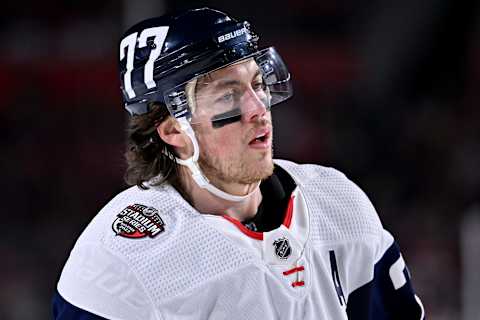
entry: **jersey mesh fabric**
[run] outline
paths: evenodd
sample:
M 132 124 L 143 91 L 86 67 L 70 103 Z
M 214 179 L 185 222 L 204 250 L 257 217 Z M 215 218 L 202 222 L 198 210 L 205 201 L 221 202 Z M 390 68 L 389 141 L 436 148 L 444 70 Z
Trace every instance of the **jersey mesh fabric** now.
M 359 239 L 372 235 L 380 237 L 382 228 L 380 221 L 376 212 L 370 201 L 360 188 L 338 171 L 332 168 L 328 168 L 315 165 L 300 165 L 284 160 L 276 160 L 277 164 L 287 169 L 292 174 L 303 191 L 309 208 L 311 223 L 311 241 L 331 241 Z
M 206 222 L 202 216 L 185 202 L 178 192 L 169 186 L 162 186 L 143 191 L 131 190 L 130 195 L 122 199 L 118 212 L 129 203 L 140 203 L 152 206 L 162 211 L 160 214 L 165 223 L 165 232 L 153 239 L 132 240 L 114 236 L 112 231 L 104 240 L 106 246 L 125 257 L 141 282 L 155 301 L 165 301 L 221 276 L 225 273 L 231 272 L 240 268 L 254 257 L 236 246 Z
M 253 255 L 236 246 L 205 221 L 203 217 L 187 203 L 173 187 L 166 185 L 140 191 L 137 187 L 127 190 L 108 205 L 108 212 L 118 212 L 131 203 L 140 203 L 158 208 L 165 223 L 165 232 L 154 239 L 133 240 L 114 236 L 114 232 L 106 232 L 105 245 L 125 257 L 152 297 L 154 301 L 165 301 L 219 277 L 226 273 L 232 272 L 251 262 L 255 259 Z M 276 160 L 277 164 L 283 167 L 293 175 L 302 189 L 309 208 L 311 222 L 310 241 L 317 242 L 362 239 L 368 235 L 380 236 L 382 228 L 376 212 L 365 194 L 352 182 L 337 170 L 314 165 L 299 165 L 285 160 Z
M 336 170 L 313 165 L 299 165 L 286 161 L 276 160 L 277 164 L 284 168 L 292 175 L 305 198 L 310 224 L 309 247 L 328 242 L 328 248 L 320 250 L 321 245 L 314 248 L 318 263 L 307 268 L 313 278 L 305 285 L 306 293 L 298 296 L 292 295 L 292 288 L 285 288 L 267 269 L 264 263 L 251 252 L 235 244 L 232 240 L 209 224 L 204 217 L 188 204 L 173 187 L 166 185 L 145 190 L 133 187 L 121 193 L 102 209 L 82 235 L 78 241 L 99 243 L 109 251 L 119 257 L 132 272 L 157 310 L 170 319 L 203 319 L 215 314 L 215 319 L 254 319 L 258 316 L 270 319 L 315 319 L 323 308 L 326 314 L 344 313 L 335 306 L 330 306 L 319 302 L 324 294 L 335 290 L 324 281 L 313 280 L 320 274 L 330 278 L 330 269 L 322 260 L 334 242 L 340 260 L 342 243 L 350 241 L 359 248 L 343 256 L 350 257 L 348 265 L 356 265 L 361 250 L 365 252 L 361 265 L 373 265 L 372 251 L 376 245 L 366 241 L 366 237 L 380 236 L 382 228 L 380 222 L 369 200 L 359 188 Z M 122 210 L 131 204 L 143 204 L 158 209 L 166 230 L 153 238 L 129 239 L 116 235 L 111 225 Z M 350 274 L 340 268 L 341 283 L 349 283 L 341 275 Z M 368 273 L 358 282 L 362 284 L 370 279 Z M 347 286 L 357 288 L 358 283 Z M 319 296 L 314 295 L 318 290 Z

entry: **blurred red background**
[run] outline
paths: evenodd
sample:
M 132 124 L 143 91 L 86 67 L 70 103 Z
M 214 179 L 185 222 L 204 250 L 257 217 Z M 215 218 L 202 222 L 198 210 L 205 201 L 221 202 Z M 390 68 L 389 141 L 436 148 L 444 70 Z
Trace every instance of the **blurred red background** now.
M 469 216 L 479 216 L 480 164 L 479 96 L 477 86 L 480 75 L 480 12 L 475 3 L 449 0 L 401 1 L 313 1 L 271 0 L 225 4 L 219 0 L 202 2 L 251 22 L 261 36 L 262 45 L 274 45 L 284 57 L 294 78 L 295 96 L 290 101 L 273 109 L 276 157 L 333 166 L 344 172 L 365 190 L 375 205 L 384 224 L 398 239 L 413 277 L 415 286 L 425 305 L 429 319 L 468 319 L 468 297 L 472 291 L 465 286 L 470 255 L 480 257 L 480 251 L 462 251 L 462 220 Z M 108 200 L 125 187 L 122 177 L 125 166 L 123 161 L 125 112 L 122 107 L 117 71 L 118 39 L 129 24 L 148 16 L 199 5 L 192 1 L 110 1 L 8 2 L 0 14 L 0 76 L 1 168 L 3 175 L 1 187 L 2 202 L 0 256 L 4 258 L 0 266 L 0 319 L 50 319 L 50 299 L 62 267 L 75 240 L 89 221 Z

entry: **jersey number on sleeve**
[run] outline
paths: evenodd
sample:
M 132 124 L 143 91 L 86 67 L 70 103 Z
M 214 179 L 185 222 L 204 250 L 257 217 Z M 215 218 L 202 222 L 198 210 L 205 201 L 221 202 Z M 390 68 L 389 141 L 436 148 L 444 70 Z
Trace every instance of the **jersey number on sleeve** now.
M 406 266 L 403 258 L 400 254 L 400 256 L 397 260 L 389 269 L 389 275 L 395 290 L 397 290 L 403 286 L 407 281 L 404 272 Z

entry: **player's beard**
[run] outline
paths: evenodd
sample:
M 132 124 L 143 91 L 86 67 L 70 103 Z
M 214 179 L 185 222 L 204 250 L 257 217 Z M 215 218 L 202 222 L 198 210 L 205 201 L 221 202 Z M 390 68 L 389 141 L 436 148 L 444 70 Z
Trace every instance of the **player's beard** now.
M 268 149 L 263 152 L 245 152 L 238 154 L 226 154 L 221 158 L 217 156 L 213 156 L 207 152 L 200 151 L 199 164 L 203 172 L 211 182 L 219 187 L 225 183 L 248 184 L 256 183 L 267 178 L 272 175 L 274 166 L 273 163 L 273 148 Z

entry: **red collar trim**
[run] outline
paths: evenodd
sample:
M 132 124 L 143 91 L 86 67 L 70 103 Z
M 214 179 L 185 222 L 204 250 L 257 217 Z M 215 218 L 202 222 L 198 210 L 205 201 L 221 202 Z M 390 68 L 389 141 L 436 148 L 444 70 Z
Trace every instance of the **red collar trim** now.
M 251 230 L 247 228 L 238 220 L 229 216 L 225 215 L 222 216 L 222 217 L 231 222 L 241 231 L 248 236 L 258 240 L 263 240 L 263 232 L 256 232 Z
M 289 229 L 290 227 L 293 215 L 293 204 L 295 196 L 293 194 L 290 199 L 288 204 L 286 213 L 284 219 L 283 225 Z
M 259 240 L 263 240 L 263 232 L 259 232 L 253 231 L 244 226 L 240 221 L 234 218 L 227 215 L 223 215 L 222 217 L 227 220 L 234 224 L 239 230 L 248 236 L 255 239 Z M 293 215 L 293 204 L 295 196 L 293 194 L 289 200 L 289 201 L 284 219 L 283 223 L 282 223 L 285 227 L 290 228 L 291 223 Z

